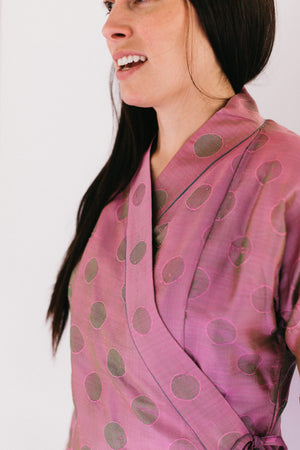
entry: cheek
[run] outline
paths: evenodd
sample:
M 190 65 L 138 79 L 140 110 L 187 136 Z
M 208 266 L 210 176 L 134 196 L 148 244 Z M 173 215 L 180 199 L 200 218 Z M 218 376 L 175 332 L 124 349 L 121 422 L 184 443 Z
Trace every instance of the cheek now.
M 149 68 L 155 78 L 159 77 L 163 78 L 170 77 L 170 81 L 175 78 L 182 77 L 187 71 L 187 57 L 185 49 L 180 40 L 175 38 L 165 39 L 163 34 L 161 34 L 161 38 L 154 43 L 153 41 L 147 48 L 149 52 Z
M 173 57 L 181 58 L 185 52 L 186 34 L 186 30 L 184 14 L 184 9 L 181 14 L 178 10 L 174 14 L 174 8 L 166 7 L 159 14 L 155 14 L 150 20 L 141 21 L 139 25 L 139 30 L 137 30 L 137 36 L 142 37 L 142 48 L 145 47 L 145 51 L 148 50 L 150 55 L 154 58 L 157 56 L 162 56 L 167 55 L 173 52 L 174 53 Z
M 147 75 L 148 83 L 153 84 L 156 88 L 160 90 L 169 91 L 175 87 L 173 86 L 181 87 L 188 74 L 187 67 L 183 64 L 177 59 L 173 58 L 171 54 L 165 54 L 153 59 L 149 65 Z

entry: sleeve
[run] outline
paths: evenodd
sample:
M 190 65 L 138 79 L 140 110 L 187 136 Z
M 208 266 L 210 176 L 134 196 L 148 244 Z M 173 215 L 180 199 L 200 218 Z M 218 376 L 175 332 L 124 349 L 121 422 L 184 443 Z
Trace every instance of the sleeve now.
M 291 195 L 286 204 L 285 218 L 286 226 L 286 242 L 285 249 L 281 271 L 280 284 L 280 304 L 281 314 L 286 324 L 285 340 L 287 345 L 291 351 L 296 357 L 299 365 L 300 359 L 300 188 Z

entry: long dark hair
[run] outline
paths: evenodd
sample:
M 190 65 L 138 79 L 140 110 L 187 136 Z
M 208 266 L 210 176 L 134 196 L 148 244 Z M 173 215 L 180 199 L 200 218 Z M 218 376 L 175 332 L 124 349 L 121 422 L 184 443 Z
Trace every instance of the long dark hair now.
M 107 162 L 82 198 L 78 209 L 75 235 L 67 251 L 56 280 L 46 318 L 52 321 L 52 346 L 55 354 L 69 315 L 68 288 L 71 274 L 81 257 L 89 238 L 104 207 L 116 197 L 127 186 L 140 165 L 144 154 L 158 130 L 158 125 L 155 110 L 151 108 L 142 108 L 128 105 L 121 101 L 121 109 L 117 117 L 118 126 L 116 136 L 111 155 Z M 206 33 L 217 58 L 235 93 L 239 93 L 244 85 L 253 79 L 263 70 L 269 59 L 273 47 L 275 35 L 275 11 L 274 0 L 187 0 L 193 5 L 198 15 L 201 26 Z M 110 89 L 113 108 L 117 111 L 114 99 L 113 91 L 114 69 L 112 68 L 110 83 Z

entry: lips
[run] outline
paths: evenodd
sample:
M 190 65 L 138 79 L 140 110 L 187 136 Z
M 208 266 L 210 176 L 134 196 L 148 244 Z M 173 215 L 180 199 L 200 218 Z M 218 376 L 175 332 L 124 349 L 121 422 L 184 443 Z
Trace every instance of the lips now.
M 139 62 L 135 63 L 132 63 L 128 64 L 122 68 L 119 68 L 116 72 L 116 76 L 119 81 L 128 79 L 128 78 L 132 76 L 138 71 L 142 70 L 142 68 L 145 64 L 147 62 Z

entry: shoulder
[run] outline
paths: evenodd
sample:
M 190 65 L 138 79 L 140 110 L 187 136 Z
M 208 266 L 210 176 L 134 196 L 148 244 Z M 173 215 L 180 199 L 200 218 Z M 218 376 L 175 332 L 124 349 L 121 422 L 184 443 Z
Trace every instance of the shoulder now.
M 252 175 L 254 179 L 258 181 L 260 186 L 264 189 L 266 195 L 271 195 L 277 198 L 279 203 L 282 199 L 289 206 L 293 206 L 294 211 L 299 215 L 300 209 L 300 137 L 293 132 L 271 120 L 266 120 L 247 148 L 246 156 L 247 162 L 248 176 L 245 181 L 249 183 Z
M 266 120 L 259 133 L 254 139 L 252 145 L 255 151 L 253 156 L 257 163 L 261 164 L 267 161 L 276 161 L 281 165 L 283 178 L 287 181 L 300 185 L 300 179 L 299 175 L 300 171 L 300 136 L 272 120 Z
M 280 153 L 281 157 L 288 156 L 293 156 L 295 158 L 300 160 L 300 136 L 288 129 L 272 120 L 266 120 L 260 132 L 267 137 L 267 142 L 269 150 L 273 150 L 274 154 Z

